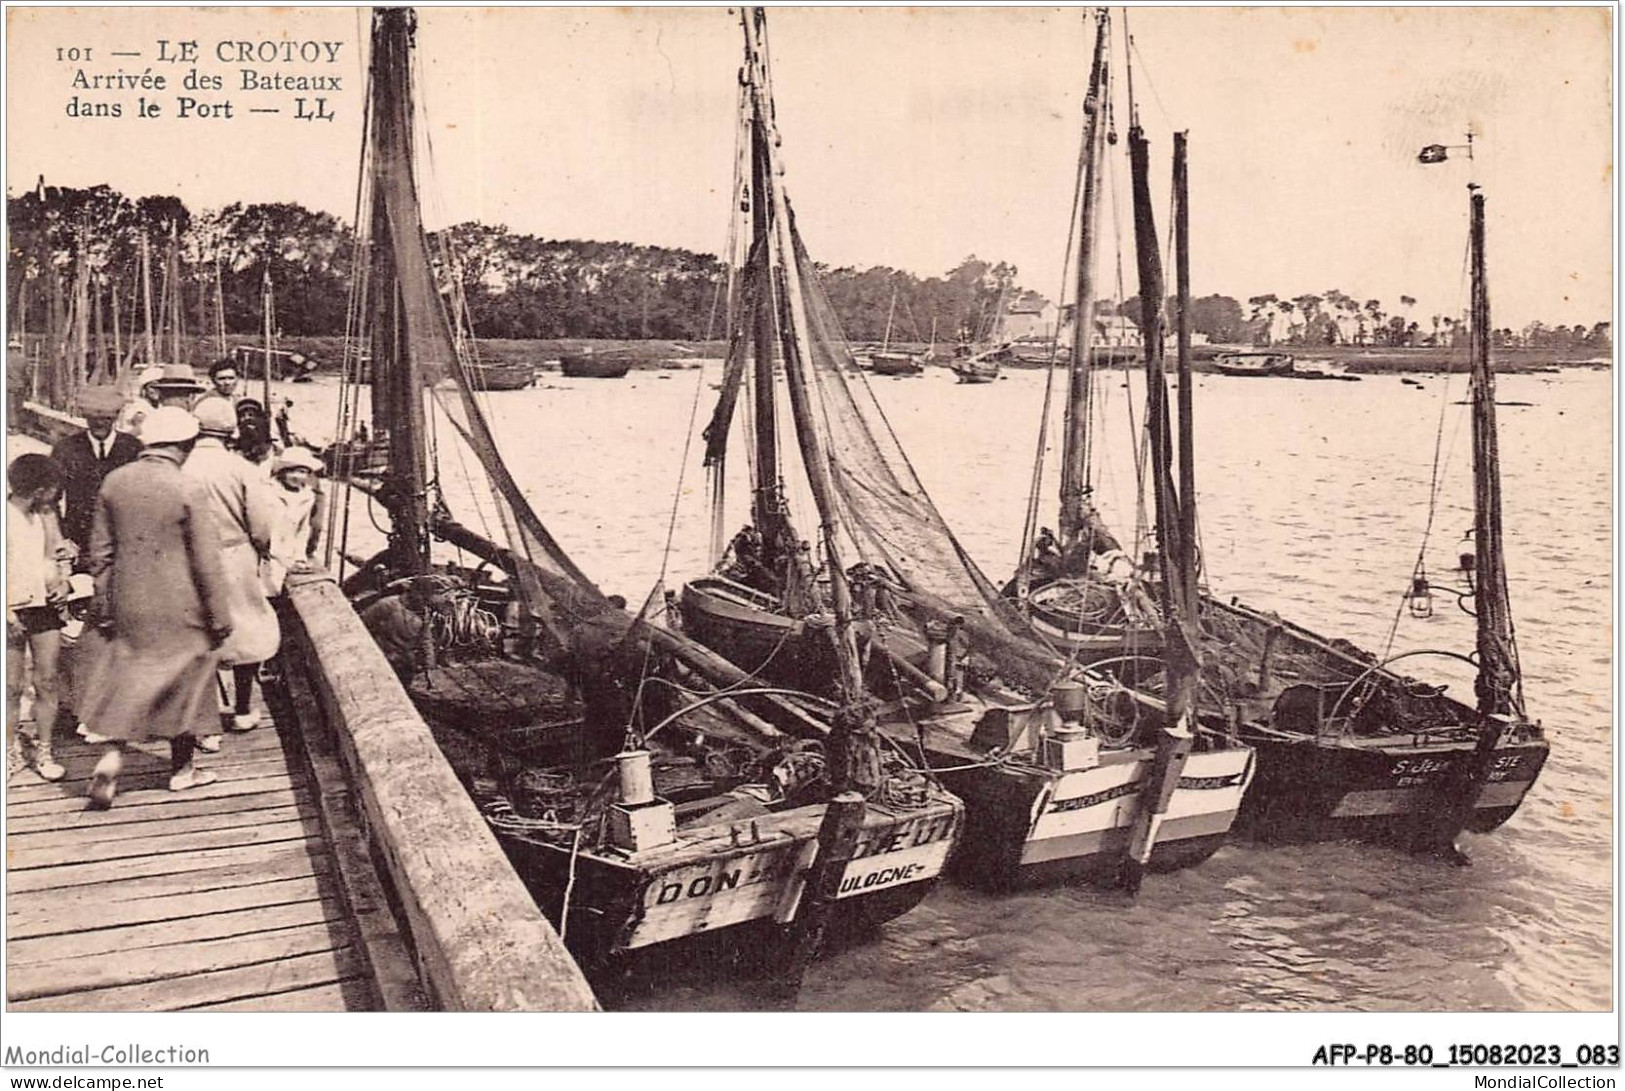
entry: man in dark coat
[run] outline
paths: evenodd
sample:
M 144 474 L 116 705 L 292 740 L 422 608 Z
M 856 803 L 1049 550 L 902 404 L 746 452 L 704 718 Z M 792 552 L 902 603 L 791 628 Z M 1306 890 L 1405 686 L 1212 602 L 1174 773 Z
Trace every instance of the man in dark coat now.
M 90 532 L 96 496 L 105 477 L 113 470 L 135 460 L 141 452 L 141 444 L 134 436 L 114 431 L 113 425 L 123 406 L 124 398 L 112 387 L 92 386 L 81 392 L 80 407 L 88 425 L 84 431 L 65 437 L 54 446 L 51 456 L 64 474 L 64 505 L 61 526 L 64 535 L 79 548 L 78 571 L 86 570 Z

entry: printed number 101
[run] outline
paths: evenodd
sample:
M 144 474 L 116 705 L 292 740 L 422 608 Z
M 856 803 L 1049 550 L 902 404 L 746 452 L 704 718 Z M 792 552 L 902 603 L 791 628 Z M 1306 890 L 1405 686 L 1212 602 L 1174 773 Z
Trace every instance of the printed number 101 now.
M 90 47 L 57 47 L 56 53 L 58 61 L 81 62 L 88 62 L 92 60 L 92 51 Z

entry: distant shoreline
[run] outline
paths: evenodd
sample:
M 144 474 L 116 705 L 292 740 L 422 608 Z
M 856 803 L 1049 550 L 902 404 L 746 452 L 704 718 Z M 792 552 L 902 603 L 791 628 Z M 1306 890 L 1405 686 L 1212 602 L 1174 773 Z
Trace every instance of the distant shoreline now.
M 1292 355 L 1301 367 L 1311 371 L 1329 368 L 1353 374 L 1433 374 L 1468 371 L 1467 347 L 1302 346 L 1197 345 L 1193 349 L 1195 371 L 1213 372 L 1212 359 L 1224 352 L 1283 352 Z M 495 339 L 478 341 L 479 356 L 488 362 L 545 365 L 564 354 L 609 353 L 629 355 L 632 368 L 639 370 L 683 369 L 697 359 L 720 358 L 727 349 L 724 341 L 631 340 L 567 338 L 522 340 Z M 1496 370 L 1503 375 L 1569 369 L 1609 370 L 1612 361 L 1569 349 L 1506 347 L 1492 350 Z M 287 337 L 278 339 L 278 349 L 301 353 L 318 361 L 319 373 L 337 374 L 342 357 L 342 337 L 331 336 Z M 201 373 L 218 354 L 216 338 L 189 337 L 190 361 Z M 1139 367 L 1138 348 L 1118 348 L 1111 366 Z M 259 339 L 248 335 L 227 337 L 227 347 L 256 346 Z M 938 344 L 936 366 L 950 365 L 952 346 Z M 897 350 L 923 353 L 931 346 L 901 342 L 893 345 Z M 1040 369 L 1046 365 L 1016 362 L 1005 366 L 1012 369 Z M 8 352 L 8 367 L 17 365 L 18 352 Z

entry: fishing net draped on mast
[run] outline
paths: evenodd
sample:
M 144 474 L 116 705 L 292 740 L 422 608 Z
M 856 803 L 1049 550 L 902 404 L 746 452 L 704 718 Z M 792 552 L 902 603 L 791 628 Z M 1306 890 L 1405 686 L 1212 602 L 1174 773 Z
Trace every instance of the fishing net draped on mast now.
M 375 306 L 375 367 L 393 366 L 396 374 L 412 374 L 431 389 L 432 399 L 474 453 L 488 479 L 526 608 L 563 647 L 568 630 L 611 609 L 609 602 L 564 551 L 542 523 L 507 468 L 477 397 L 468 362 L 461 358 L 436 280 L 422 223 L 412 144 L 411 47 L 413 21 L 409 12 L 386 10 L 376 14 L 382 25 L 374 33 L 370 138 L 373 194 L 372 280 L 379 292 Z M 416 384 L 388 400 L 386 425 L 396 436 L 413 400 L 421 407 L 422 389 Z M 409 437 L 414 450 L 403 457 L 423 459 L 423 435 Z M 447 376 L 455 380 L 455 398 L 434 385 Z

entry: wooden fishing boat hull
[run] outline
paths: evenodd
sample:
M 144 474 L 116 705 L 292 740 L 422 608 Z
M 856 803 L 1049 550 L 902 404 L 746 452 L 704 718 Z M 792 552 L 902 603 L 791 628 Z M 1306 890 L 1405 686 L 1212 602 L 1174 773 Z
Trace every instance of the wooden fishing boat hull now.
M 924 366 L 917 357 L 909 354 L 881 352 L 869 353 L 869 369 L 876 375 L 897 376 L 917 375 L 923 373 Z
M 996 364 L 980 364 L 974 361 L 963 361 L 953 365 L 952 369 L 959 383 L 972 384 L 982 384 L 994 382 L 1000 376 L 1000 367 Z
M 1287 374 L 1293 371 L 1295 364 L 1294 357 L 1289 353 L 1222 353 L 1214 358 L 1214 367 L 1220 373 L 1225 375 L 1258 377 Z
M 939 774 L 944 786 L 966 802 L 966 829 L 953 865 L 955 877 L 968 884 L 991 889 L 1013 889 L 1068 881 L 1109 882 L 1117 877 L 1140 804 L 1141 789 L 1154 754 L 1146 748 L 1101 752 L 1101 765 L 1085 771 L 1059 772 L 1017 762 L 966 768 L 967 751 L 926 731 L 926 749 L 933 765 L 953 769 Z M 1189 755 L 1152 850 L 1150 870 L 1171 871 L 1200 864 L 1221 847 L 1238 815 L 1254 771 L 1253 753 L 1245 747 L 1227 747 Z
M 1345 686 L 1373 672 L 1383 679 L 1399 678 L 1390 667 L 1381 669 L 1352 646 L 1325 640 L 1307 629 L 1237 604 L 1205 600 L 1204 626 L 1251 626 L 1251 633 L 1274 631 L 1276 672 L 1293 667 L 1287 657 L 1299 653 L 1292 687 L 1306 698 L 1293 707 L 1286 690 L 1264 693 L 1239 728 L 1240 738 L 1258 751 L 1258 777 L 1245 803 L 1239 825 L 1251 836 L 1268 841 L 1363 839 L 1415 848 L 1444 850 L 1460 831 L 1489 832 L 1509 820 L 1537 779 L 1549 752 L 1549 743 L 1538 724 L 1512 723 L 1484 753 L 1478 753 L 1480 733 L 1486 729 L 1476 711 L 1444 696 L 1444 689 L 1405 679 L 1399 684 L 1422 689 L 1436 713 L 1410 727 L 1399 721 L 1387 728 L 1326 720 L 1343 709 Z M 1344 672 L 1335 678 L 1323 667 L 1318 680 L 1303 668 L 1312 656 Z M 1472 794 L 1471 806 L 1459 806 L 1464 792 Z M 1317 683 L 1325 696 L 1312 699 Z
M 565 377 L 578 378 L 620 378 L 625 376 L 630 369 L 632 361 L 629 357 L 611 356 L 596 354 L 560 354 L 560 370 Z
M 1441 816 L 1453 805 L 1449 795 L 1463 764 L 1475 760 L 1473 742 L 1405 745 L 1383 740 L 1287 741 L 1244 728 L 1242 733 L 1259 752 L 1257 782 L 1244 807 L 1240 827 L 1249 835 L 1265 841 L 1369 840 L 1423 849 L 1429 839 L 1444 848 L 1461 829 L 1484 834 L 1500 826 L 1514 814 L 1544 765 L 1550 747 L 1544 740 L 1496 746 L 1489 756 L 1489 770 L 1459 828 L 1440 828 Z
M 679 602 L 684 633 L 754 676 L 816 693 L 826 692 L 839 672 L 830 619 L 822 616 L 797 620 L 780 613 L 772 597 L 717 575 L 695 579 L 684 586 Z
M 529 364 L 481 364 L 471 367 L 471 377 L 474 388 L 489 391 L 508 391 L 522 389 L 533 385 L 535 378 L 535 369 Z
M 631 960 L 704 936 L 725 932 L 729 945 L 753 944 L 764 955 L 798 911 L 806 871 L 814 858 L 824 807 L 818 805 L 680 830 L 673 844 L 633 853 L 606 849 L 572 854 L 570 846 L 527 834 L 498 833 L 500 842 L 546 916 L 560 924 L 564 891 L 575 868 L 565 935 L 567 944 L 589 970 L 622 967 Z M 844 870 L 827 935 L 836 942 L 906 913 L 921 901 L 940 878 L 963 827 L 964 805 L 939 790 L 922 807 L 903 812 L 872 802 L 866 811 L 858 847 Z
M 301 382 L 310 381 L 318 367 L 318 362 L 301 353 L 284 350 L 272 350 L 270 354 L 271 360 L 271 378 L 276 380 Z M 265 379 L 265 349 L 249 346 L 235 346 L 230 355 L 243 380 Z

